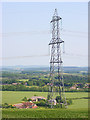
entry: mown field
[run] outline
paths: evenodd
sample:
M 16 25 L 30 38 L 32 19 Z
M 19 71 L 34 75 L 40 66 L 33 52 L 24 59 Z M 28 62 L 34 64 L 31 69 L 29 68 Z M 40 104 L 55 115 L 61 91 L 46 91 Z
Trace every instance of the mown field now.
M 7 109 L 3 109 L 2 112 L 3 119 L 4 118 L 88 118 L 88 101 L 87 96 L 88 98 L 88 93 L 86 92 L 71 92 L 73 93 L 68 92 L 70 93 L 65 93 L 67 99 L 68 98 L 72 98 L 72 100 L 73 104 L 68 106 L 68 108 L 66 109 L 62 108 L 64 109 L 57 108 L 59 109 L 42 108 L 32 109 L 9 109 L 11 108 Z M 29 92 L 14 91 L 16 92 L 12 91 L 3 91 L 2 94 L 2 103 L 6 103 L 5 102 L 9 104 L 13 104 L 21 102 L 22 98 L 26 97 L 29 98 L 35 95 L 40 96 L 46 97 L 47 96 L 47 92 L 31 92 L 27 91 Z

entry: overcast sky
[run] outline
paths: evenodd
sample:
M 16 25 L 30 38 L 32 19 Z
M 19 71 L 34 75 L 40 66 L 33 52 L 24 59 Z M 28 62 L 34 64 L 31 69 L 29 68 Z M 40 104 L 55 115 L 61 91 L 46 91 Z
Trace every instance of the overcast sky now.
M 50 56 L 47 54 L 49 54 L 49 50 L 48 45 L 51 39 L 51 33 L 50 35 L 51 27 L 50 22 L 52 18 L 54 11 L 55 8 L 57 8 L 58 14 L 62 19 L 62 26 L 61 37 L 65 42 L 65 54 L 62 55 L 63 63 L 64 66 L 87 66 L 88 64 L 88 3 L 78 2 L 50 2 L 40 3 L 42 2 L 23 2 L 18 2 L 14 3 L 3 3 L 2 10 L 2 30 L 3 34 L 2 45 L 3 64 L 4 66 L 21 65 L 48 65 L 49 67 Z M 63 52 L 63 48 L 62 46 L 62 50 Z

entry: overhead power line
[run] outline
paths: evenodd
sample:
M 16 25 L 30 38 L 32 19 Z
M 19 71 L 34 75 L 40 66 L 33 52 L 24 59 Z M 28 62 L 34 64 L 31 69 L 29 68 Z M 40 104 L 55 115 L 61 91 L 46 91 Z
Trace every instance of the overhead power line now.
M 24 56 L 18 56 L 10 57 L 6 57 L 0 58 L 0 59 L 4 60 L 13 59 L 19 59 L 26 58 L 39 57 L 45 56 L 49 56 L 49 54 L 46 54 L 42 55 L 36 55 Z
M 32 31 L 18 32 L 10 32 L 4 33 L 0 33 L 0 37 L 5 37 L 12 36 L 25 35 L 31 35 L 35 34 L 33 35 L 38 34 L 36 35 L 41 34 L 51 34 L 51 31 L 49 30 L 43 30 L 41 31 Z M 62 29 L 62 33 L 64 33 L 64 35 L 68 33 L 70 33 L 70 36 L 74 36 L 73 35 L 80 37 L 84 36 L 88 36 L 88 32 L 76 31 L 69 30 L 65 29 Z
M 88 34 L 88 32 L 82 31 L 76 31 L 64 29 L 61 30 L 64 32 L 68 32 L 73 33 L 84 34 Z
M 0 58 L 0 60 L 4 60 L 15 59 L 20 59 L 27 58 L 40 57 L 45 57 L 46 56 L 47 57 L 51 55 L 49 54 L 44 54 L 40 55 L 35 55 L 23 56 L 18 56 L 8 57 L 4 57 Z M 62 55 L 66 56 L 77 57 L 88 57 L 88 55 L 77 54 L 71 53 L 65 53 Z

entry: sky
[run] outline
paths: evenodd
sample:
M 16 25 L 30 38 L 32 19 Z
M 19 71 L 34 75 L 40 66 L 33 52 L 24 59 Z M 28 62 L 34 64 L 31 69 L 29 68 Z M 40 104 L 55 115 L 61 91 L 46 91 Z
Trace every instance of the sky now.
M 63 62 L 63 66 L 88 66 L 88 3 L 86 2 L 4 2 L 2 5 L 2 36 L 3 34 L 2 41 L 2 56 L 3 60 L 2 65 L 5 66 L 26 65 L 45 65 L 49 66 L 50 56 L 50 50 L 49 45 L 48 45 L 51 39 L 51 27 L 50 22 L 54 13 L 55 8 L 57 8 L 58 14 L 62 19 L 62 24 L 60 21 L 60 34 L 62 41 L 63 39 L 65 43 L 64 45 L 64 49 L 63 51 L 63 45 L 62 48 L 62 56 Z M 65 50 L 65 54 L 63 52 Z

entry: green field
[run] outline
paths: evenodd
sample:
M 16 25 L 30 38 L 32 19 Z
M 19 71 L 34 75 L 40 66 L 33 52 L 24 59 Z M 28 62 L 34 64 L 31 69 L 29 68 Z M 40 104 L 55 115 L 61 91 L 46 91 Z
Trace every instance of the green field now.
M 81 109 L 77 110 L 77 109 L 72 110 L 70 109 L 71 110 L 65 109 L 44 109 L 46 108 L 40 109 L 41 108 L 37 109 L 3 109 L 2 114 L 3 112 L 3 118 L 88 118 L 88 111 L 86 110 Z
M 18 81 L 24 81 L 25 82 L 29 80 L 30 79 L 18 79 Z
M 73 105 L 69 105 L 67 109 L 59 109 L 61 108 L 56 109 L 52 109 L 46 108 L 48 109 L 43 108 L 31 109 L 3 109 L 2 112 L 4 114 L 2 114 L 4 118 L 12 118 L 12 117 L 16 118 L 20 118 L 24 117 L 29 118 L 57 118 L 55 117 L 60 118 L 87 118 L 88 116 L 88 99 L 84 98 L 89 96 L 87 92 L 71 92 L 73 93 L 68 92 L 70 93 L 65 93 L 67 99 L 68 98 L 72 98 Z M 9 104 L 13 104 L 21 102 L 22 98 L 26 97 L 29 98 L 35 95 L 40 96 L 46 97 L 47 96 L 47 92 L 32 92 L 10 91 L 3 91 L 2 94 L 2 103 L 6 103 L 5 102 Z M 23 111 L 23 115 L 22 113 Z

